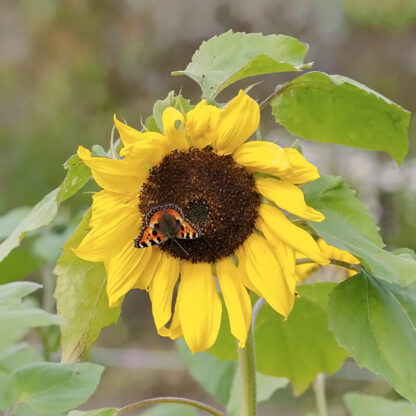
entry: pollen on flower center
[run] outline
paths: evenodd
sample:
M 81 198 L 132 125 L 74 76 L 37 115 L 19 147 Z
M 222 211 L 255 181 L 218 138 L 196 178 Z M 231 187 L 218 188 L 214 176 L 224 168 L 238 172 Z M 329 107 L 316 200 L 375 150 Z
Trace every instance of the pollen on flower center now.
M 202 236 L 193 240 L 178 240 L 183 249 L 171 241 L 161 244 L 159 247 L 173 256 L 193 262 L 212 262 L 232 254 L 246 239 L 253 232 L 258 214 L 259 197 L 255 189 L 254 181 L 244 168 L 236 164 L 231 156 L 219 156 L 209 149 L 193 149 L 187 152 L 175 151 L 167 155 L 160 164 L 152 168 L 147 180 L 142 187 L 139 198 L 139 208 L 144 218 L 151 209 L 157 206 L 169 204 L 174 204 L 181 208 L 186 218 L 200 228 Z

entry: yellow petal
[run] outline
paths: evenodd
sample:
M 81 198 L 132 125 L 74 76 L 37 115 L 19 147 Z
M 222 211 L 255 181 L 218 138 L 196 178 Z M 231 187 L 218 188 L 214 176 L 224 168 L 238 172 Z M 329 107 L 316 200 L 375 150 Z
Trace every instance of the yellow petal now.
M 126 146 L 134 143 L 143 137 L 143 133 L 142 133 L 136 129 L 118 120 L 115 114 L 114 113 L 113 120 L 118 132 L 123 143 Z
M 289 289 L 291 293 L 295 293 L 295 288 L 297 279 L 295 270 L 296 264 L 295 250 L 291 247 L 286 244 L 272 233 L 261 218 L 259 218 L 256 224 L 256 226 L 264 235 L 268 243 L 273 247 L 273 251 L 281 267 L 287 282 Z
M 81 146 L 78 149 L 78 155 L 88 167 L 90 167 L 93 176 L 98 185 L 107 190 L 120 193 L 130 193 L 138 190 L 140 183 L 140 164 L 134 169 L 127 159 L 117 160 L 101 157 L 92 157 L 90 151 Z
M 165 326 L 157 330 L 158 334 L 162 336 L 171 338 L 173 340 L 183 336 L 182 328 L 180 322 L 179 316 L 179 312 L 181 301 L 181 295 L 180 286 L 179 286 L 177 294 L 174 312 L 173 316 L 172 321 L 169 328 Z
M 275 310 L 282 315 L 287 317 L 293 307 L 294 299 L 294 292 L 291 293 L 289 289 L 278 262 L 269 245 L 264 238 L 256 234 L 252 234 L 243 244 L 244 250 L 237 249 L 238 257 L 243 264 L 248 279 L 254 287 L 256 287 L 259 294 L 264 297 L 268 304 Z
M 217 123 L 214 127 L 213 132 L 213 147 L 219 155 L 225 155 L 233 153 L 235 149 L 243 143 L 257 130 L 260 119 L 260 112 L 258 104 L 241 89 L 239 93 L 234 99 L 230 101 L 224 109 L 220 111 Z
M 149 248 L 152 252 L 151 258 L 146 269 L 142 273 L 136 282 L 133 288 L 143 290 L 148 290 L 150 286 L 156 271 L 160 263 L 162 256 L 162 251 L 157 246 Z
M 246 167 L 247 171 L 251 172 L 260 172 L 276 176 L 280 176 L 291 167 L 290 165 L 288 157 L 284 149 L 275 144 L 275 143 L 263 141 L 252 141 L 243 144 L 237 148 L 233 155 L 234 160 L 239 164 Z
M 162 115 L 162 121 L 164 133 L 167 138 L 172 145 L 173 149 L 172 150 L 176 149 L 184 151 L 188 150 L 189 146 L 187 141 L 185 137 L 184 128 L 184 116 L 179 111 L 172 107 L 167 107 L 164 111 Z
M 212 277 L 211 265 L 207 263 L 192 263 L 185 261 L 181 264 L 180 296 L 181 295 L 179 312 L 179 316 L 185 340 L 193 353 L 205 350 L 211 347 L 214 343 L 217 337 L 220 325 L 222 307 L 213 276 Z
M 175 285 L 179 277 L 179 264 L 178 259 L 167 255 L 163 253 L 161 261 L 155 273 L 149 289 L 149 292 L 152 304 L 152 311 L 156 327 L 159 331 L 170 320 L 172 307 L 172 297 Z
M 206 104 L 208 103 L 204 100 L 196 105 L 194 109 L 190 110 L 186 115 L 186 132 L 191 139 L 192 145 L 197 148 L 200 149 L 212 144 L 213 138 L 213 128 L 218 122 L 218 118 L 221 110 L 215 106 Z
M 297 186 L 290 183 L 271 178 L 264 178 L 256 181 L 257 190 L 266 198 L 273 202 L 282 209 L 300 217 L 313 221 L 321 222 L 325 219 L 324 215 L 314 209 L 306 204 L 303 193 Z
M 280 178 L 288 182 L 296 184 L 304 184 L 315 180 L 320 177 L 317 167 L 308 162 L 303 155 L 293 148 L 285 148 L 284 150 L 290 162 L 290 169 L 280 175 L 279 174 Z
M 309 233 L 293 224 L 279 209 L 272 206 L 271 205 L 261 204 L 259 210 L 260 215 L 269 229 L 280 239 L 287 244 L 303 254 L 307 257 L 315 261 L 320 264 L 325 265 L 329 263 L 329 261 L 326 257 L 322 255 L 321 251 L 317 243 Z
M 133 240 L 121 246 L 119 251 L 104 263 L 107 271 L 108 280 L 107 281 L 107 292 L 110 307 L 118 305 L 119 299 L 125 295 L 130 289 L 134 288 L 135 284 L 140 278 L 143 272 L 148 266 L 149 261 L 151 261 L 152 254 L 152 250 L 149 248 L 138 249 L 134 247 L 134 243 Z
M 252 310 L 249 296 L 243 282 L 243 277 L 238 269 L 228 257 L 217 262 L 216 265 L 217 278 L 223 295 L 230 322 L 231 332 L 239 341 L 239 348 L 244 348 L 247 338 L 247 334 L 250 327 Z
M 137 205 L 138 205 L 137 196 L 133 194 L 128 194 L 124 195 L 103 190 L 93 195 L 92 216 L 89 226 L 90 230 L 77 249 L 74 250 L 75 254 L 84 259 L 90 261 L 104 261 L 118 251 L 122 245 L 131 242 L 138 235 L 141 224 L 141 218 Z

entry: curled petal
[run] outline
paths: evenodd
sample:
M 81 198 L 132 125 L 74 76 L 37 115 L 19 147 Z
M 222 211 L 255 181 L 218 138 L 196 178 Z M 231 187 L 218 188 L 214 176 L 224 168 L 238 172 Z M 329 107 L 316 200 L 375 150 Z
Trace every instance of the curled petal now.
M 227 155 L 233 153 L 235 149 L 243 143 L 257 130 L 260 119 L 260 112 L 258 104 L 241 89 L 239 94 L 227 104 L 227 105 L 220 113 L 216 124 L 213 129 L 213 147 L 219 155 Z
M 247 338 L 247 334 L 250 327 L 252 310 L 249 296 L 243 282 L 243 278 L 240 271 L 228 257 L 227 257 L 216 262 L 216 268 L 217 276 L 228 312 L 230 322 L 231 332 L 239 341 L 239 348 L 244 348 Z
M 209 145 L 211 145 L 213 141 L 214 129 L 218 122 L 218 120 L 221 110 L 215 106 L 207 104 L 206 100 L 203 100 L 186 114 L 186 132 L 190 138 L 193 146 L 199 149 L 202 149 Z
M 173 107 L 169 107 L 164 110 L 162 117 L 162 121 L 164 133 L 167 138 L 172 146 L 172 150 L 176 149 L 184 151 L 188 150 L 189 146 L 187 141 L 185 137 L 184 126 L 184 115 L 174 108 Z

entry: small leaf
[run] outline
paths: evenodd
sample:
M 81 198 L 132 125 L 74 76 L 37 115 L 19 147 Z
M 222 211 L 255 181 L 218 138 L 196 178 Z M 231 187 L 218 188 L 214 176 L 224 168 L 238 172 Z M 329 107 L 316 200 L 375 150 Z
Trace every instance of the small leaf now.
M 408 152 L 408 144 L 407 131 L 410 120 L 410 113 L 380 94 L 353 80 L 337 75 L 330 75 L 319 72 L 310 72 L 285 84 L 276 98 L 271 102 L 272 110 L 277 122 L 281 124 L 291 133 L 305 139 L 327 143 L 335 143 L 363 149 L 384 151 L 388 153 L 400 164 Z
M 120 314 L 120 307 L 110 308 L 108 304 L 108 299 L 105 288 L 107 279 L 103 263 L 93 263 L 81 259 L 73 253 L 72 248 L 77 247 L 87 233 L 91 211 L 88 211 L 79 227 L 63 248 L 63 253 L 57 263 L 53 273 L 57 276 L 57 284 L 55 294 L 58 315 L 65 319 L 66 325 L 61 326 L 62 361 L 67 362 L 76 361 L 83 357 L 98 337 L 101 329 L 117 321 Z
M 103 409 L 98 409 L 86 411 L 80 411 L 74 410 L 70 412 L 69 412 L 68 416 L 117 416 L 118 409 L 116 408 L 101 408 Z
M 42 287 L 40 284 L 33 282 L 24 281 L 26 282 L 16 282 L 0 285 L 0 309 L 8 309 L 12 306 L 20 304 L 22 299 L 23 298 L 37 290 Z
M 414 376 L 416 368 L 416 283 L 405 288 L 373 277 L 367 273 L 363 272 L 337 286 L 331 294 L 328 311 L 330 328 L 338 341 L 355 360 L 360 367 L 365 367 L 382 376 L 403 396 L 416 403 L 416 380 Z
M 104 367 L 90 363 L 67 364 L 49 363 L 32 363 L 18 369 L 11 374 L 10 381 L 16 395 L 16 404 L 26 404 L 34 410 L 47 415 L 55 415 L 58 413 L 67 411 L 84 403 L 93 394 L 97 387 Z
M 397 256 L 381 248 L 384 244 L 378 234 L 378 230 L 364 205 L 355 196 L 355 192 L 351 190 L 342 178 L 336 177 L 324 176 L 303 188 L 307 203 L 324 214 L 326 219 L 320 223 L 308 222 L 309 226 L 319 234 L 327 243 L 350 252 L 362 260 L 371 272 L 378 277 L 390 282 L 395 282 L 405 286 L 416 280 L 416 260 L 408 256 Z
M 202 90 L 202 97 L 210 101 L 226 87 L 237 81 L 245 78 L 263 74 L 293 71 L 299 71 L 309 65 L 303 65 L 303 60 L 308 50 L 308 46 L 291 37 L 283 35 L 273 35 L 265 36 L 260 33 L 233 33 L 231 30 L 227 32 L 203 42 L 184 71 L 174 71 L 172 75 L 186 75 L 198 83 Z
M 68 171 L 66 176 L 60 186 L 59 192 L 56 199 L 57 203 L 59 204 L 72 196 L 76 193 L 90 180 L 91 176 L 91 172 L 90 168 L 85 165 L 79 157 L 78 155 L 72 155 L 64 164 L 64 168 Z
M 373 396 L 356 393 L 349 393 L 343 396 L 348 409 L 353 416 L 416 416 L 416 406 L 403 400 L 392 401 L 382 397 Z
M 190 100 L 186 99 L 181 95 L 176 95 L 174 91 L 170 91 L 167 97 L 163 100 L 157 100 L 153 107 L 153 120 L 149 119 L 150 125 L 150 130 L 154 130 L 155 126 L 154 125 L 155 123 L 159 131 L 163 133 L 162 115 L 165 109 L 169 107 L 173 107 L 183 114 L 187 112 L 193 108 L 193 105 L 190 104 Z

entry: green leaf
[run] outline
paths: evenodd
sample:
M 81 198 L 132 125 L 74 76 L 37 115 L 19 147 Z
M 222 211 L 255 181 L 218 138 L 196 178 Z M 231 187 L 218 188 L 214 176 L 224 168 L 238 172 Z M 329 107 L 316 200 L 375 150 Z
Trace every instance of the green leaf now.
M 182 358 L 194 379 L 196 379 L 203 388 L 207 391 L 220 403 L 224 405 L 228 402 L 233 381 L 236 370 L 237 364 L 235 361 L 222 361 L 207 352 L 201 352 L 196 354 L 192 354 L 183 339 L 179 339 L 176 343 Z M 236 349 L 236 343 L 234 343 L 234 349 Z
M 161 132 L 159 128 L 153 115 L 148 117 L 147 117 L 145 121 L 145 126 L 148 131 L 158 132 L 159 133 Z
M 106 273 L 102 263 L 93 263 L 80 259 L 73 253 L 72 248 L 78 247 L 83 238 L 87 234 L 91 211 L 88 211 L 79 227 L 63 248 L 63 253 L 57 263 L 53 273 L 57 276 L 57 284 L 55 294 L 58 315 L 62 317 L 67 322 L 61 328 L 62 361 L 67 362 L 76 361 L 83 357 L 98 337 L 101 329 L 117 321 L 120 314 L 120 307 L 109 308 L 106 290 Z
M 294 308 L 286 321 L 267 305 L 263 306 L 257 315 L 254 334 L 255 338 L 257 371 L 264 374 L 280 378 L 288 378 L 292 383 L 297 393 L 303 393 L 318 373 L 325 372 L 332 374 L 338 370 L 346 357 L 345 351 L 338 346 L 333 335 L 328 329 L 328 321 L 326 312 L 328 296 L 335 284 L 331 283 L 319 283 L 312 285 L 305 285 L 297 287 L 302 297 L 296 299 Z M 222 327 L 214 349 L 210 349 L 209 352 L 221 359 L 236 359 L 235 340 L 233 347 L 229 342 L 227 333 Z
M 141 413 L 141 416 L 198 416 L 197 410 L 193 407 L 185 405 L 171 403 L 167 404 L 159 404 L 151 407 L 147 410 Z
M 66 176 L 60 186 L 59 192 L 56 199 L 57 203 L 59 204 L 72 196 L 76 193 L 90 180 L 91 176 L 91 172 L 90 168 L 85 165 L 78 155 L 72 155 L 64 164 L 64 168 L 68 171 Z
M 163 133 L 162 115 L 165 109 L 169 107 L 174 107 L 179 111 L 184 114 L 193 108 L 193 105 L 190 104 L 190 100 L 186 99 L 181 95 L 176 95 L 174 91 L 170 91 L 167 97 L 163 100 L 157 100 L 153 107 L 153 120 L 149 119 L 149 123 L 150 130 L 154 130 L 156 124 L 158 130 Z
M 308 222 L 309 226 L 330 244 L 350 252 L 359 258 L 372 273 L 378 277 L 390 282 L 395 282 L 405 286 L 416 280 L 416 261 L 409 256 L 397 256 L 383 249 L 383 243 L 377 232 L 378 228 L 374 224 L 365 207 L 355 196 L 355 192 L 350 189 L 343 179 L 338 177 L 324 176 L 303 188 L 307 203 L 314 208 L 322 212 L 326 216 L 322 223 Z
M 64 412 L 83 404 L 93 394 L 97 387 L 104 367 L 90 363 L 67 364 L 49 363 L 33 363 L 20 368 L 12 373 L 10 377 L 11 385 L 15 393 L 17 404 L 26 404 L 34 410 L 41 413 L 49 415 L 55 415 L 60 412 Z
M 26 344 L 17 344 L 19 345 L 14 345 L 8 348 L 0 354 L 0 410 L 6 410 L 13 404 L 13 392 L 9 382 L 9 376 L 11 372 L 29 363 L 43 361 L 42 357 L 34 350 Z
M 416 406 L 403 400 L 394 401 L 381 397 L 367 395 L 356 393 L 349 393 L 343 396 L 347 406 L 347 407 L 353 416 L 416 416 Z
M 203 42 L 198 50 L 194 53 L 191 63 L 182 71 L 174 71 L 172 75 L 186 75 L 198 83 L 202 90 L 202 97 L 210 101 L 222 90 L 233 83 L 244 78 L 270 73 L 275 73 L 291 71 L 298 71 L 310 65 L 303 65 L 303 60 L 308 50 L 308 46 L 291 37 L 283 35 L 273 35 L 265 36 L 260 33 L 233 33 L 231 30 L 227 32 Z
M 80 190 L 90 178 L 90 170 L 80 160 L 75 154 L 64 165 L 68 171 L 66 177 L 59 187 L 49 193 L 37 204 L 33 207 L 9 236 L 7 239 L 0 244 L 0 261 L 2 261 L 13 249 L 19 245 L 21 241 L 28 232 L 36 230 L 51 223 L 57 213 L 60 203 L 66 200 Z
M 10 253 L 4 260 L 0 262 L 0 274 L 2 283 L 6 283 L 16 281 L 21 279 L 36 271 L 41 265 L 41 261 L 34 256 L 28 251 L 21 248 L 17 248 Z
M 339 369 L 346 357 L 345 351 L 339 347 L 333 335 L 328 329 L 328 321 L 325 302 L 334 285 L 330 283 L 318 283 L 313 285 L 307 285 L 298 287 L 301 297 L 296 300 L 294 308 L 286 321 L 268 305 L 264 305 L 259 312 L 256 321 L 255 329 L 256 355 L 257 369 L 262 373 L 278 377 L 287 377 L 292 383 L 297 394 L 304 392 L 316 376 L 322 372 L 333 374 Z
M 403 396 L 416 403 L 416 380 L 414 376 L 416 368 L 416 283 L 405 288 L 373 277 L 365 271 L 338 285 L 331 294 L 328 311 L 330 328 L 338 341 L 355 360 L 360 367 L 365 367 L 382 376 Z
M 98 409 L 86 411 L 78 411 L 76 410 L 69 412 L 68 416 L 117 416 L 118 409 L 116 408 L 101 408 L 103 409 Z
M 14 282 L 6 284 L 0 285 L 0 310 L 3 309 L 8 310 L 11 306 L 15 306 L 20 304 L 22 299 L 23 298 L 37 290 L 42 287 L 39 283 L 25 281 L 23 282 Z
M 353 80 L 337 75 L 330 75 L 319 72 L 310 72 L 295 79 L 285 84 L 276 98 L 271 102 L 272 110 L 277 122 L 281 124 L 291 133 L 308 140 L 317 141 L 325 143 L 335 143 L 363 149 L 383 151 L 389 153 L 399 165 L 406 155 L 408 150 L 407 130 L 410 120 L 410 113 L 406 110 L 376 92 Z

